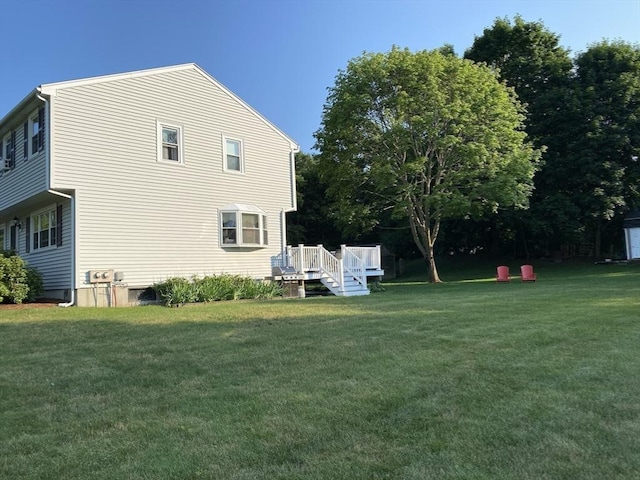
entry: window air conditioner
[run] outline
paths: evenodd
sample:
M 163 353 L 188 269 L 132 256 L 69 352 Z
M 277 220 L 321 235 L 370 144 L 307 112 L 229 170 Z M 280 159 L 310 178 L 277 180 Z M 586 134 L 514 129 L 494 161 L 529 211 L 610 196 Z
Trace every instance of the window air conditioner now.
M 6 163 L 4 159 L 0 159 L 0 172 L 3 172 L 10 169 Z

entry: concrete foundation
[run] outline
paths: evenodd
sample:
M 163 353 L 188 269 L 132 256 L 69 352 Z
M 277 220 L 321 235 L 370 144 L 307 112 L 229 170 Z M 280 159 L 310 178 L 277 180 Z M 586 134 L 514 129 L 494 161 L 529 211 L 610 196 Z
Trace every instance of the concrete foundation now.
M 130 306 L 128 295 L 128 288 L 124 286 L 117 286 L 119 285 L 110 286 L 107 284 L 96 284 L 90 287 L 78 289 L 76 296 L 76 305 L 82 307 L 107 307 Z

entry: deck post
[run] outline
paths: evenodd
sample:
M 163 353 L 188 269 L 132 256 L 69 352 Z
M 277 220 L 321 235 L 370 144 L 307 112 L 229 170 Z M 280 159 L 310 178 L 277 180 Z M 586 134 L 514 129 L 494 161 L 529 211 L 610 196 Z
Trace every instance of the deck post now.
M 300 244 L 298 245 L 299 253 L 299 260 L 300 264 L 299 269 L 300 272 L 304 273 L 305 269 L 304 249 L 304 244 Z
M 295 265 L 290 265 L 290 260 L 292 260 L 292 256 L 291 251 L 292 248 L 291 245 L 287 245 L 285 250 L 283 253 L 285 256 L 284 260 L 283 258 L 284 264 L 283 266 L 293 266 Z
M 339 268 L 340 272 L 339 271 L 340 279 L 340 287 L 343 292 L 344 292 L 345 288 L 344 287 L 345 283 L 344 272 L 344 264 L 346 256 L 345 254 L 346 252 L 347 247 L 345 244 L 341 244 L 341 256 L 339 264 Z
M 321 272 L 323 271 L 323 257 L 322 253 L 323 249 L 323 245 L 321 244 L 317 244 L 318 265 Z

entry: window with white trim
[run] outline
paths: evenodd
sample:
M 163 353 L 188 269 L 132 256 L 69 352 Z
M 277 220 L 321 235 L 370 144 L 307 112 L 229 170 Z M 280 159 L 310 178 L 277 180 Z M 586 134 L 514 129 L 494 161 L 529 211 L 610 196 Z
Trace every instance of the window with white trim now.
M 4 170 L 7 171 L 13 169 L 15 165 L 15 144 L 16 138 L 15 131 L 12 131 L 4 137 L 2 144 L 4 145 L 4 157 Z
M 267 217 L 261 210 L 256 207 L 250 206 L 238 206 L 234 205 L 226 208 L 221 211 L 221 242 L 223 247 L 242 246 L 247 246 L 252 247 L 268 245 L 268 226 Z
M 30 152 L 31 156 L 32 156 L 38 153 L 41 147 L 41 136 L 40 132 L 41 128 L 40 123 L 40 116 L 38 110 L 31 115 L 29 122 L 30 128 L 30 145 L 31 149 Z
M 159 161 L 176 163 L 180 164 L 184 164 L 183 151 L 183 142 L 182 127 L 180 126 L 173 125 L 157 122 L 158 150 L 157 156 Z
M 0 225 L 0 250 L 4 250 L 5 248 L 5 242 L 6 230 L 4 225 Z
M 55 247 L 57 240 L 57 223 L 56 206 L 37 212 L 32 215 L 30 221 L 31 242 L 31 247 L 33 251 L 50 247 Z
M 223 137 L 224 161 L 224 171 L 240 172 L 240 173 L 244 172 L 243 144 L 241 140 Z

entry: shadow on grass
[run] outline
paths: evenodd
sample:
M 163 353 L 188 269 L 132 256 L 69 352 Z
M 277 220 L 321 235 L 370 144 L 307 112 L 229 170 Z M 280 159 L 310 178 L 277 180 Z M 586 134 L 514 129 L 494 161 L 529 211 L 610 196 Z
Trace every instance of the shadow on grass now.
M 436 285 L 414 282 L 388 284 L 386 292 L 351 298 L 324 297 L 302 300 L 225 302 L 174 309 L 159 307 L 108 309 L 28 310 L 11 313 L 0 320 L 0 427 L 3 440 L 0 478 L 306 478 L 329 479 L 412 478 L 459 478 L 461 464 L 472 478 L 584 478 L 631 478 L 640 468 L 640 433 L 638 419 L 640 393 L 637 314 L 640 285 L 638 270 L 609 270 L 605 276 L 587 267 L 566 274 L 550 269 L 536 285 L 497 285 L 485 276 Z

